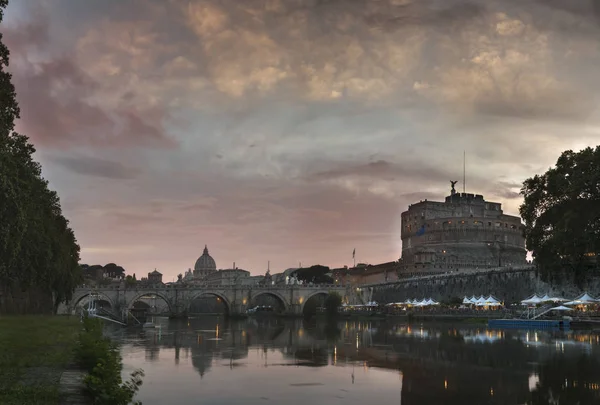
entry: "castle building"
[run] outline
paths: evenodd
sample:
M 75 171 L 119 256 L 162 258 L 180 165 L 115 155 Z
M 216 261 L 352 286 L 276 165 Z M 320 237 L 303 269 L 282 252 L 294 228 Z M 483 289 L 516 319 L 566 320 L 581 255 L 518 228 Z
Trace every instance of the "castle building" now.
M 456 182 L 452 182 L 451 194 L 445 198 L 445 202 L 429 201 L 425 200 L 412 205 L 401 215 L 402 225 L 401 235 L 402 243 L 402 256 L 400 260 L 400 277 L 407 277 L 415 275 L 437 274 L 453 271 L 473 270 L 497 267 L 527 265 L 525 244 L 520 217 L 504 214 L 500 203 L 486 201 L 483 196 L 456 192 L 454 188 Z

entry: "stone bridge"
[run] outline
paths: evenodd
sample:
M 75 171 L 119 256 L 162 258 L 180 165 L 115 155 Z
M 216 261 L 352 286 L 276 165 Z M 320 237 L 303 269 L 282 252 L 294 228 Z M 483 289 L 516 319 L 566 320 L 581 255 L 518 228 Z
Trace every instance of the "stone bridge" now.
M 294 285 L 272 286 L 215 286 L 171 285 L 170 286 L 140 287 L 125 288 L 121 286 L 91 287 L 79 287 L 75 290 L 71 301 L 59 304 L 58 314 L 72 314 L 93 299 L 105 301 L 109 303 L 113 311 L 118 314 L 131 309 L 136 301 L 145 296 L 155 296 L 163 300 L 167 304 L 170 315 L 179 316 L 187 314 L 192 303 L 197 297 L 212 296 L 220 298 L 225 305 L 230 315 L 244 314 L 246 310 L 253 307 L 258 296 L 265 295 L 275 297 L 282 305 L 285 314 L 292 315 L 299 315 L 303 313 L 304 306 L 309 299 L 315 296 L 328 294 L 333 291 L 339 293 L 343 298 L 344 302 L 354 303 L 357 298 L 350 287 L 335 285 Z

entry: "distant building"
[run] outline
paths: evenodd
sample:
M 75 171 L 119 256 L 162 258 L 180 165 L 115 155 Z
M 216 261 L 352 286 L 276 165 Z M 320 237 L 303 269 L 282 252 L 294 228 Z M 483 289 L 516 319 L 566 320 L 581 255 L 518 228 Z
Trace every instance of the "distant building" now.
M 333 269 L 331 272 L 335 284 L 340 285 L 355 285 L 374 284 L 397 281 L 398 280 L 399 262 L 396 261 L 373 265 L 360 263 L 353 268 L 344 267 L 344 268 Z
M 214 286 L 231 285 L 248 285 L 251 279 L 250 272 L 242 269 L 234 268 L 236 269 L 225 269 L 219 270 L 207 276 L 204 280 L 206 284 Z
M 399 268 L 401 277 L 442 273 L 451 271 L 525 265 L 526 261 L 525 241 L 522 232 L 522 223 L 519 217 L 504 214 L 500 203 L 485 201 L 484 196 L 455 192 L 453 183 L 451 193 L 444 202 L 424 201 L 410 205 L 408 210 L 402 213 L 402 255 Z
M 217 271 L 216 262 L 209 254 L 206 244 L 203 253 L 197 260 L 194 267 L 193 274 L 194 279 L 203 279 Z
M 153 272 L 148 273 L 147 281 L 152 284 L 157 284 L 162 283 L 162 274 L 155 269 Z

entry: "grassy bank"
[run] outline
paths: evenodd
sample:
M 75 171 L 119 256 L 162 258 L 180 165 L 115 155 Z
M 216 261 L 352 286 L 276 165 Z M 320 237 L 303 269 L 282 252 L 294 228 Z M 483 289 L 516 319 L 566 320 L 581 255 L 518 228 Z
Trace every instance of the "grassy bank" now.
M 68 365 L 74 361 L 74 349 L 76 345 L 81 326 L 78 317 L 38 316 L 9 316 L 0 318 L 0 404 L 5 405 L 48 404 L 48 405 L 59 404 L 59 398 L 58 385 L 61 373 Z
M 121 375 L 123 364 L 117 345 L 108 338 L 103 335 L 103 322 L 99 319 L 84 318 L 83 329 L 80 333 L 75 350 L 77 362 L 89 373 L 84 379 L 86 390 L 95 405 L 127 405 L 131 403 L 141 404 L 132 400 L 142 384 L 143 370 L 137 370 L 132 373 L 129 381 L 123 381 Z

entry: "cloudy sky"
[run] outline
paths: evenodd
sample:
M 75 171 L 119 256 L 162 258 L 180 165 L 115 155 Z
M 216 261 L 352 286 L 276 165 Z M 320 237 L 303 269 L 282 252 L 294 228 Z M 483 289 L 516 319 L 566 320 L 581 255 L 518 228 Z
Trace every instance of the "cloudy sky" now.
M 520 183 L 526 178 L 549 168 L 563 150 L 600 144 L 600 0 L 127 0 L 11 0 L 2 29 L 11 52 L 11 66 L 22 112 L 17 129 L 31 138 L 52 188 L 57 190 L 80 243 L 83 263 L 105 264 L 112 261 L 139 275 L 158 267 L 170 279 L 193 265 L 206 243 L 220 268 L 236 265 L 262 275 L 270 259 L 272 272 L 301 264 L 351 265 L 353 248 L 359 261 L 375 264 L 400 258 L 400 215 L 409 203 L 425 199 L 442 199 L 449 191 L 449 180 L 462 179 L 463 149 L 467 156 L 467 190 L 504 204 L 506 213 L 518 213 Z

